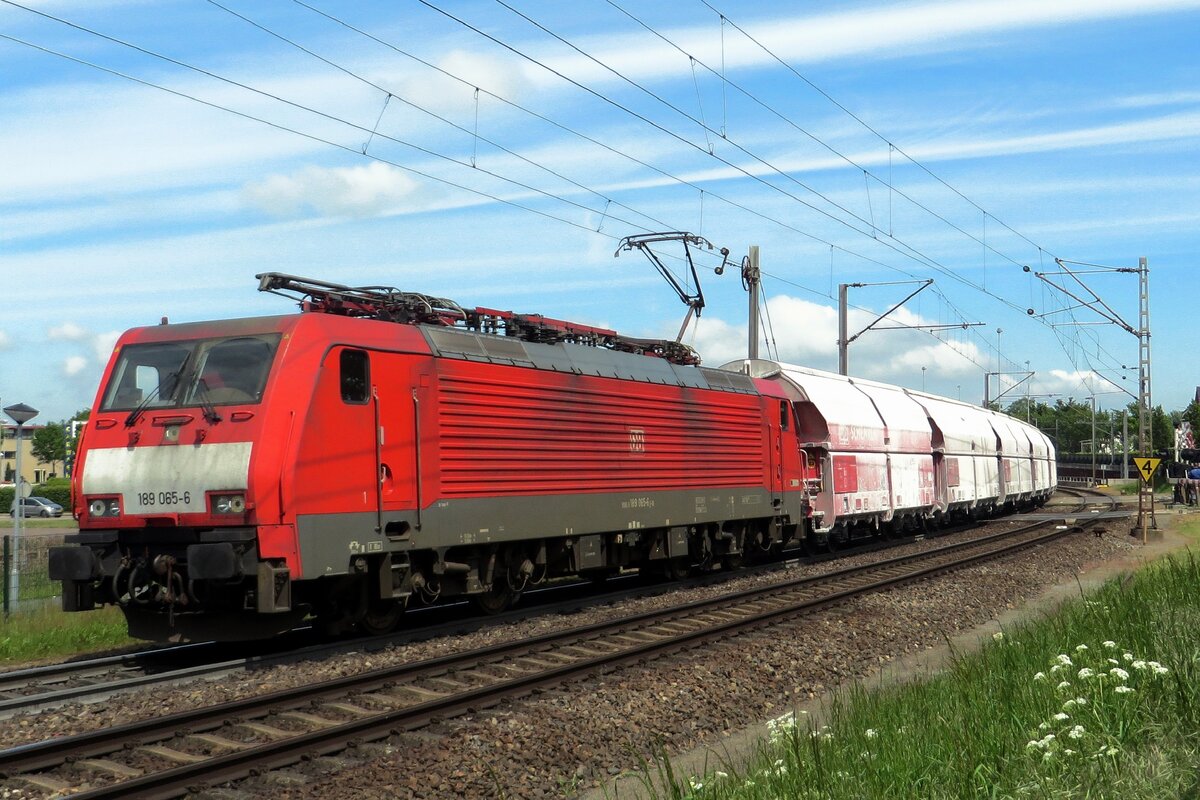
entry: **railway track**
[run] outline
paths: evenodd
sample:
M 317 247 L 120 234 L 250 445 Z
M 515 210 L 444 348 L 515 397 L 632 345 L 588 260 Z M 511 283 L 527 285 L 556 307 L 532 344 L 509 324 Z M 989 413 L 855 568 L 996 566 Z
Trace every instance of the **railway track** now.
M 877 552 L 917 541 L 922 535 L 911 535 L 890 540 L 861 543 L 838 552 L 803 556 L 789 553 L 786 559 L 745 568 L 735 573 L 711 573 L 667 584 L 639 584 L 636 574 L 611 578 L 602 589 L 589 582 L 546 587 L 528 592 L 518 609 L 485 618 L 473 613 L 465 602 L 419 609 L 411 613 L 402 631 L 390 634 L 347 638 L 334 642 L 314 643 L 318 637 L 310 631 L 297 631 L 269 642 L 240 643 L 239 648 L 253 647 L 253 654 L 233 657 L 233 646 L 210 641 L 49 665 L 0 673 L 0 721 L 22 713 L 35 713 L 75 702 L 96 702 L 122 693 L 255 668 L 264 668 L 303 658 L 318 658 L 364 650 L 374 651 L 419 640 L 473 632 L 481 627 L 549 615 L 574 613 L 596 605 L 614 604 L 670 591 L 713 585 L 746 576 L 783 569 L 798 563 L 818 564 L 848 555 Z
M 916 554 L 784 582 L 662 610 L 407 665 L 403 665 L 91 733 L 0 751 L 0 772 L 6 776 L 5 785 L 88 798 L 166 798 L 288 766 L 303 758 L 336 752 L 355 742 L 378 740 L 396 732 L 419 728 L 439 719 L 473 711 L 586 676 L 755 629 L 859 595 L 917 581 L 1046 542 L 1080 529 L 1058 526 L 1047 532 L 1045 522 Z

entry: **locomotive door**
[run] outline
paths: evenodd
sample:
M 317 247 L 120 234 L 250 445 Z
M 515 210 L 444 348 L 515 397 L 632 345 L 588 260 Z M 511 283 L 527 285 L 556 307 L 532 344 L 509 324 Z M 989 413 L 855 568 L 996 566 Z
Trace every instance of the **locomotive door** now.
M 778 424 L 773 426 L 771 466 L 771 479 L 770 488 L 773 508 L 779 509 L 783 501 L 785 458 L 785 452 L 792 452 L 796 450 L 792 432 L 791 419 L 792 415 L 790 403 L 784 399 L 778 402 Z M 785 451 L 785 438 L 792 451 Z
M 377 352 L 372 354 L 372 361 L 376 368 L 372 388 L 375 411 L 375 431 L 377 454 L 377 469 L 379 489 L 378 503 L 385 529 L 390 533 L 395 533 L 387 524 L 389 512 L 411 511 L 416 501 L 416 473 L 418 469 L 416 415 L 418 388 L 427 384 L 427 378 L 413 382 L 409 372 L 407 358 L 398 354 Z

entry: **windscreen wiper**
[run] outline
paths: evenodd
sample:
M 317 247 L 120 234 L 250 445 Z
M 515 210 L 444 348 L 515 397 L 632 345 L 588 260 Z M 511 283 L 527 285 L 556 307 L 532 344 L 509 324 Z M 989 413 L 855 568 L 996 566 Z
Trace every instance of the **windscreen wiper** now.
M 197 391 L 195 395 L 201 409 L 204 419 L 211 424 L 215 424 L 223 420 L 209 399 L 209 388 L 204 378 L 199 378 L 197 382 Z
M 182 370 L 169 373 L 159 383 L 127 416 L 124 422 L 125 427 L 132 427 L 153 401 L 161 395 L 165 386 L 170 383 L 172 388 L 167 392 L 168 396 L 173 393 L 178 385 L 178 380 Z

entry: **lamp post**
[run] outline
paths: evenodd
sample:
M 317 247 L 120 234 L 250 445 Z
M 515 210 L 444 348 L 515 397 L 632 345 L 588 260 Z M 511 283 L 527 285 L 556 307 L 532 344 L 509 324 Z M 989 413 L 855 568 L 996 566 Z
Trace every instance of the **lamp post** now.
M 925 379 L 927 367 L 922 365 L 921 369 L 922 373 L 922 391 L 924 392 L 926 388 L 926 384 Z
M 13 535 L 13 571 L 8 577 L 10 588 L 9 594 L 10 602 L 15 603 L 19 598 L 19 573 L 22 527 L 24 516 L 23 490 L 26 485 L 21 472 L 23 425 L 38 415 L 39 411 L 25 404 L 17 404 L 3 408 L 4 412 L 17 424 L 16 445 L 16 479 L 14 489 L 14 499 L 15 507 Z

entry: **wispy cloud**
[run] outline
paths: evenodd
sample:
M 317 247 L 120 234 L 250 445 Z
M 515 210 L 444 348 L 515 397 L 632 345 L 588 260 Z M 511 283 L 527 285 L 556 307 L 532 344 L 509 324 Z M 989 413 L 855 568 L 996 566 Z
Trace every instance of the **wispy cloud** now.
M 951 2 L 912 3 L 869 6 L 826 14 L 796 15 L 750 20 L 717 2 L 716 6 L 781 58 L 793 64 L 809 64 L 848 58 L 884 58 L 910 54 L 948 51 L 979 44 L 979 38 L 1021 30 L 1055 27 L 1110 19 L 1176 12 L 1200 8 L 1197 0 L 1067 0 L 1053 3 L 1039 0 L 955 0 Z M 691 76 L 692 66 L 687 57 L 649 34 L 589 38 L 586 49 L 623 74 L 638 78 Z M 695 57 L 713 66 L 724 62 L 726 69 L 755 68 L 775 63 L 771 56 L 736 33 L 726 33 L 724 51 L 716 19 L 710 25 L 670 30 L 666 35 Z M 617 81 L 617 77 L 583 57 L 573 56 L 554 60 L 553 66 L 583 80 Z M 539 82 L 553 84 L 557 79 L 534 73 Z
M 90 334 L 80 326 L 73 322 L 68 321 L 57 326 L 50 328 L 47 333 L 47 338 L 52 341 L 79 341 L 88 338 Z
M 87 359 L 81 356 L 69 356 L 64 361 L 62 367 L 64 375 L 68 377 L 72 377 L 77 375 L 84 371 L 89 365 Z
M 402 171 L 377 161 L 363 166 L 344 168 L 322 168 L 310 166 L 289 175 L 274 175 L 248 185 L 243 193 L 248 203 L 274 216 L 286 217 L 313 210 L 326 215 L 361 217 L 377 215 L 417 195 L 419 184 Z

